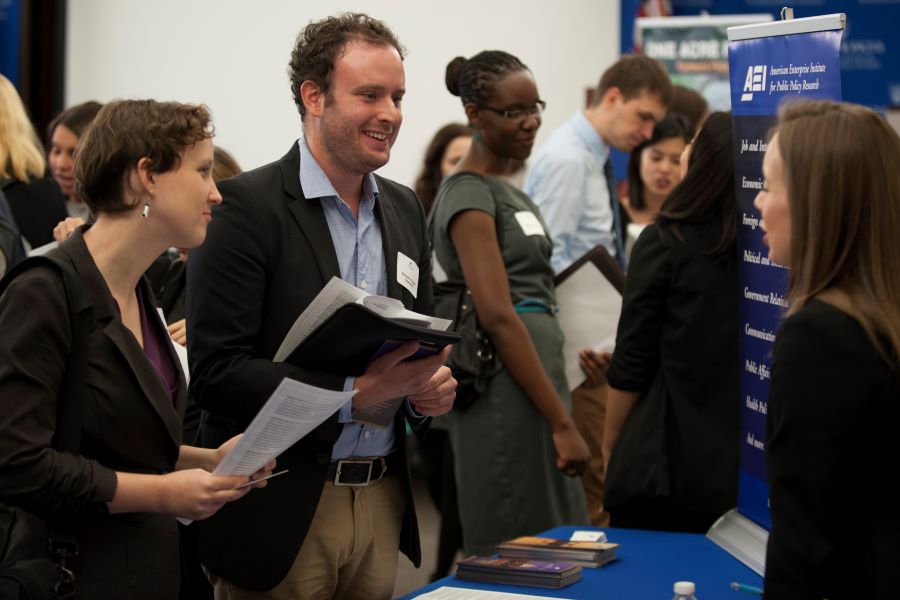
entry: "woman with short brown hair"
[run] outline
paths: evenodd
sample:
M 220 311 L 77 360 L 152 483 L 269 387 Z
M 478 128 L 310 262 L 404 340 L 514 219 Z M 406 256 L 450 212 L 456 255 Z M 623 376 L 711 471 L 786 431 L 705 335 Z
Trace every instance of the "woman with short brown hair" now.
M 0 501 L 40 516 L 64 521 L 81 549 L 66 565 L 74 572 L 78 598 L 172 598 L 177 596 L 180 570 L 176 517 L 204 518 L 247 493 L 246 477 L 223 477 L 210 474 L 235 440 L 213 450 L 181 446 L 181 426 L 187 386 L 165 329 L 157 314 L 149 287 L 142 275 L 157 256 L 170 246 L 193 247 L 203 242 L 213 206 L 222 200 L 212 179 L 213 148 L 210 115 L 204 106 L 141 100 L 113 101 L 100 111 L 93 126 L 84 134 L 76 160 L 76 189 L 97 216 L 94 224 L 80 228 L 48 255 L 75 269 L 91 304 L 93 328 L 83 341 L 87 351 L 80 405 L 80 453 L 74 454 L 56 449 L 58 401 L 66 376 L 68 358 L 74 343 L 62 274 L 48 265 L 32 267 L 11 280 L 0 298 L 0 431 Z

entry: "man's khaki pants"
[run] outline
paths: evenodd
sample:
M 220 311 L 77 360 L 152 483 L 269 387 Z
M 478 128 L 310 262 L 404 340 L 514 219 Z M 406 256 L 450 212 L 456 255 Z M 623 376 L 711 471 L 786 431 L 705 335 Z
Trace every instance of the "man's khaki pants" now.
M 609 527 L 609 513 L 604 510 L 603 504 L 604 482 L 605 476 L 602 449 L 608 387 L 605 383 L 597 387 L 591 388 L 580 386 L 572 391 L 572 417 L 577 429 L 585 441 L 591 453 L 592 457 L 582 477 L 582 482 L 586 496 L 589 519 L 592 525 L 600 527 Z
M 391 597 L 396 573 L 400 533 L 406 502 L 401 476 L 395 473 L 363 487 L 335 486 L 332 482 L 326 483 L 310 529 L 290 570 L 282 582 L 269 592 L 257 592 L 244 590 L 213 574 L 209 574 L 217 600 L 245 600 L 346 599 L 387 599 Z M 259 544 L 266 544 L 266 531 L 259 531 Z

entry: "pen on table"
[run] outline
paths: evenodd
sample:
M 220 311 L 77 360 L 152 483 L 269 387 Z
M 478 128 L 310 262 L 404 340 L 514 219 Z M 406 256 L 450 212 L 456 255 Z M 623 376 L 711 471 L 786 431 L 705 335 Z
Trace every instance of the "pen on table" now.
M 758 587 L 741 583 L 733 582 L 729 586 L 734 590 L 749 593 L 762 596 L 764 590 Z

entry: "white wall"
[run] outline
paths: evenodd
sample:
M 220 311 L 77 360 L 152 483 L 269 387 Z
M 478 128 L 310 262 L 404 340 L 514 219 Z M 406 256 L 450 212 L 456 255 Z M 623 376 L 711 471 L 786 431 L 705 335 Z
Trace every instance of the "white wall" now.
M 254 2 L 246 0 L 78 0 L 68 3 L 66 105 L 93 99 L 105 101 L 118 97 L 143 97 L 205 103 L 212 109 L 217 131 L 216 143 L 232 152 L 245 170 L 279 158 L 298 135 L 301 122 L 292 101 L 286 73 L 288 59 L 296 34 L 307 22 L 341 11 L 362 11 L 388 22 L 406 48 L 407 95 L 404 101 L 404 123 L 389 164 L 379 172 L 409 186 L 414 181 L 424 149 L 434 131 L 446 122 L 464 120 L 459 100 L 448 93 L 443 83 L 445 65 L 456 55 L 470 56 L 483 49 L 503 49 L 520 57 L 534 72 L 541 95 L 549 104 L 537 144 L 584 103 L 584 88 L 595 85 L 601 71 L 618 57 L 619 0 L 457 0 L 453 2 L 365 0 L 332 1 L 271 0 Z

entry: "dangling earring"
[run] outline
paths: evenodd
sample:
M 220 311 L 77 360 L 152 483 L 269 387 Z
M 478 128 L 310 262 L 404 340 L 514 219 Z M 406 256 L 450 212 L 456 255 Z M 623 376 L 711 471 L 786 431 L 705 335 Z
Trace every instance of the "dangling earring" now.
M 474 141 L 479 142 L 482 140 L 482 137 L 480 132 L 476 130 L 474 133 L 473 138 Z
M 150 212 L 150 206 L 149 202 L 145 202 L 141 213 L 141 217 L 145 219 L 149 216 Z

